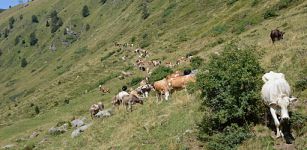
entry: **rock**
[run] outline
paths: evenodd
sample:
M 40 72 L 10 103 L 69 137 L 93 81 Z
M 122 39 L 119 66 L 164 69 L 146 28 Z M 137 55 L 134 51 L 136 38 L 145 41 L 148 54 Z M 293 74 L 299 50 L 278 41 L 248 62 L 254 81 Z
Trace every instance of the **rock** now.
M 37 137 L 39 134 L 40 133 L 34 132 L 30 135 L 30 137 L 31 139 Z
M 84 125 L 85 124 L 83 120 L 79 119 L 76 119 L 72 121 L 71 122 L 72 127 L 80 127 Z
M 49 133 L 53 135 L 56 135 L 64 133 L 67 131 L 68 124 L 66 123 L 61 126 L 59 127 L 53 127 L 49 129 Z
M 74 138 L 78 136 L 93 124 L 91 123 L 86 125 L 85 125 L 78 128 L 72 132 L 71 137 Z
M 112 114 L 112 110 L 110 109 L 105 110 L 99 111 L 96 115 L 95 113 L 95 117 L 99 118 L 110 117 Z
M 1 148 L 4 149 L 14 149 L 12 148 L 16 146 L 14 144 L 11 144 L 7 145 Z

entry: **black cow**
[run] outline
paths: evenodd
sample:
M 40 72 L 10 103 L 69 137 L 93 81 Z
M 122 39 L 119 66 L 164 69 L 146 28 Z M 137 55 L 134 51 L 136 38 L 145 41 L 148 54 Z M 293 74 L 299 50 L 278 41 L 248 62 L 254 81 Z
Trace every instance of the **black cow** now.
M 272 29 L 270 36 L 272 40 L 273 44 L 275 41 L 278 41 L 282 39 L 283 39 L 283 34 L 284 36 L 285 32 L 283 32 L 277 29 L 273 30 Z

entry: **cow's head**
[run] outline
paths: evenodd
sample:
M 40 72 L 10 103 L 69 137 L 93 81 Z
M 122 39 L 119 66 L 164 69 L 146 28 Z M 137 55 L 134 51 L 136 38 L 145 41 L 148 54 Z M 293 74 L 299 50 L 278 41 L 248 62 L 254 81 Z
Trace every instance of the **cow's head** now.
M 280 38 L 283 39 L 283 34 L 284 36 L 285 32 L 280 32 L 281 36 Z
M 291 98 L 286 95 L 282 95 L 279 99 L 278 97 L 277 103 L 271 103 L 270 106 L 274 108 L 280 109 L 281 114 L 281 118 L 282 120 L 287 119 L 289 119 L 288 106 L 297 100 L 297 98 L 293 97 L 291 97 Z

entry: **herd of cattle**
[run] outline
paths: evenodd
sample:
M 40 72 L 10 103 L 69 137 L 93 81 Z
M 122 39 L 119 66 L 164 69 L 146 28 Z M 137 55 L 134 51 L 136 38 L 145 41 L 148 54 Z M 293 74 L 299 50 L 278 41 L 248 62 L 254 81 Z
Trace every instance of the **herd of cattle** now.
M 161 99 L 168 100 L 171 93 L 178 90 L 186 89 L 188 84 L 196 82 L 196 78 L 197 70 L 185 70 L 184 72 L 178 71 L 167 76 L 163 79 L 150 84 L 147 77 L 140 82 L 140 86 L 135 89 L 128 90 L 127 86 L 122 86 L 122 91 L 113 97 L 112 102 L 113 107 L 117 107 L 123 105 L 127 110 L 132 111 L 132 105 L 137 104 L 142 104 L 143 106 L 144 101 L 148 96 L 150 91 L 156 91 L 157 103 Z M 291 104 L 298 99 L 292 96 L 290 87 L 288 83 L 285 78 L 285 75 L 281 73 L 277 73 L 270 71 L 269 73 L 265 73 L 262 77 L 264 84 L 262 88 L 261 93 L 263 99 L 265 103 L 269 108 L 275 124 L 276 128 L 276 137 L 285 136 L 280 129 L 281 124 L 285 122 L 287 123 L 290 117 L 289 118 L 288 108 L 290 104 Z M 141 58 L 146 58 L 149 54 L 146 50 L 140 49 L 136 49 L 135 51 L 139 56 L 140 59 L 136 60 L 136 65 L 139 69 L 143 71 L 147 71 L 145 63 Z M 104 105 L 100 102 L 97 104 L 93 104 L 90 108 L 90 113 L 92 118 L 100 111 L 104 110 Z M 284 32 L 282 32 L 277 29 L 271 31 L 271 36 L 272 42 L 283 39 Z M 178 59 L 176 63 L 177 65 L 192 58 L 192 56 L 187 57 L 183 57 Z M 162 62 L 154 59 L 149 62 L 154 66 L 159 66 Z M 101 92 L 106 93 L 110 93 L 109 89 L 100 85 L 99 87 Z M 166 65 L 170 65 L 167 67 L 173 67 L 172 63 L 166 62 L 165 66 Z M 125 46 L 134 46 L 129 44 L 125 44 Z M 292 141 L 293 137 L 290 133 Z M 116 43 L 117 46 L 121 44 Z M 289 140 L 287 143 L 291 143 Z

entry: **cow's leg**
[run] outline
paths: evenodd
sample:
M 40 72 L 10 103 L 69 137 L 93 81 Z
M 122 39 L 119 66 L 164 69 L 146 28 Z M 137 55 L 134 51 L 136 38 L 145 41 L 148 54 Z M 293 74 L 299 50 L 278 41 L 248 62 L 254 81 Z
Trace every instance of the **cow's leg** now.
M 146 90 L 145 95 L 146 99 L 148 96 L 148 92 Z
M 165 100 L 169 101 L 168 100 L 169 96 L 169 91 L 166 91 L 165 94 Z
M 270 107 L 270 111 L 272 116 L 273 117 L 276 128 L 276 138 L 279 138 L 282 134 L 279 128 L 280 124 L 280 123 L 277 117 L 275 109 L 274 109 Z

